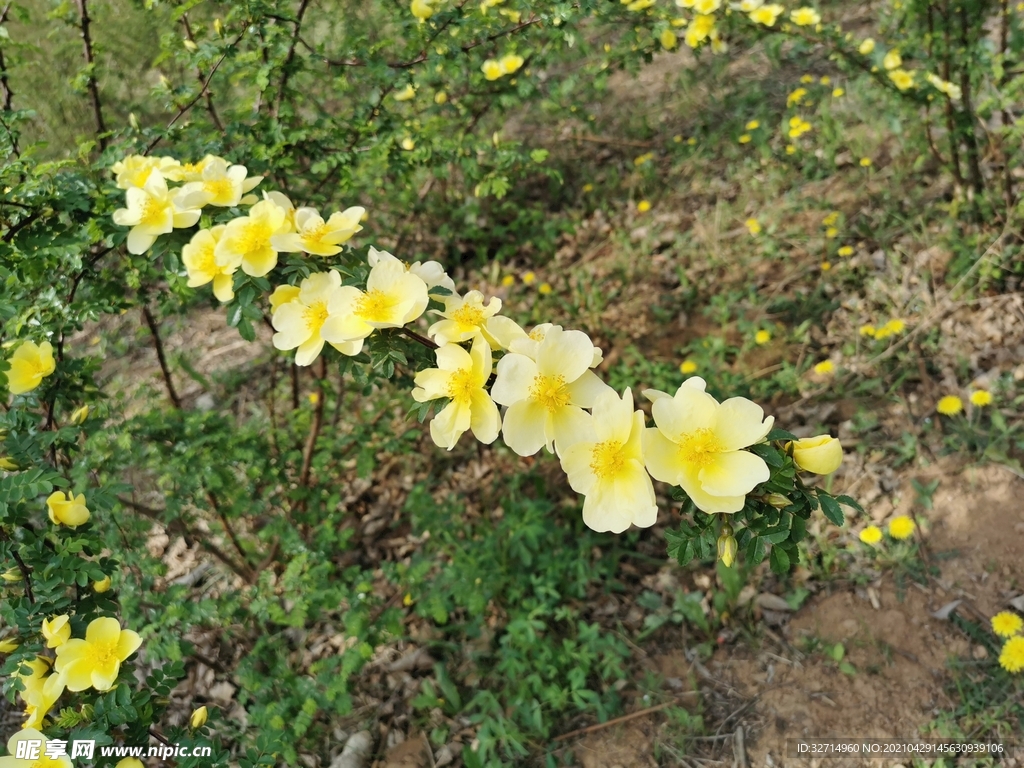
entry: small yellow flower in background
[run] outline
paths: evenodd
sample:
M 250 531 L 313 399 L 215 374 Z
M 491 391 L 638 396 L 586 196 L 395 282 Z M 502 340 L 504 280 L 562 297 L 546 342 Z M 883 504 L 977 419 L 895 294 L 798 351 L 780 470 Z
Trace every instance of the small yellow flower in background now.
M 867 38 L 861 42 L 858 48 L 858 52 L 863 55 L 868 55 L 874 51 L 875 47 L 875 41 L 871 38 Z
M 77 426 L 83 424 L 88 417 L 90 412 L 90 405 L 83 405 L 73 411 L 69 419 L 69 423 Z
M 136 256 L 146 252 L 153 244 L 159 235 L 169 233 L 174 229 L 192 227 L 199 219 L 202 213 L 199 207 L 189 200 L 182 189 L 170 191 L 163 176 L 158 173 L 150 173 L 143 187 L 129 187 L 126 191 L 126 207 L 115 210 L 112 217 L 115 225 L 131 227 L 127 240 L 128 251 Z
M 509 54 L 502 57 L 499 61 L 503 74 L 512 74 L 521 68 L 525 61 L 525 59 L 521 56 L 513 54 Z
M 446 92 L 442 91 L 438 91 L 434 96 L 434 100 L 435 104 L 440 105 L 445 104 L 448 100 L 448 96 Z
M 407 151 L 411 151 L 416 147 L 416 142 L 412 138 L 407 136 L 401 141 L 400 145 L 403 150 Z
M 808 73 L 801 76 L 800 81 L 801 83 L 808 84 L 813 83 L 815 78 L 810 74 Z
M 433 7 L 435 0 L 412 0 L 411 5 L 411 13 L 418 19 L 420 23 L 423 23 L 432 16 L 435 10 Z
M 796 138 L 811 130 L 812 129 L 812 125 L 799 116 L 795 116 L 789 119 L 789 128 L 788 135 L 792 138 Z
M 905 322 L 899 319 L 891 319 L 885 324 L 884 329 L 888 334 L 897 335 L 905 330 Z
M 800 439 L 789 444 L 792 449 L 794 461 L 800 469 L 821 475 L 828 475 L 837 470 L 843 460 L 843 450 L 839 440 L 828 435 L 821 435 L 814 437 Z
M 407 84 L 402 90 L 395 92 L 393 99 L 400 102 L 411 100 L 415 98 L 416 92 L 415 86 L 411 84 Z
M 845 91 L 842 87 L 838 87 L 832 90 L 832 94 L 833 98 L 839 98 L 845 95 Z
M 821 271 L 830 271 L 832 267 L 832 263 L 826 260 L 821 262 L 820 267 Z
M 144 187 L 151 173 L 156 171 L 170 178 L 169 171 L 179 165 L 178 161 L 169 157 L 150 157 L 138 155 L 130 155 L 117 162 L 112 166 L 111 171 L 115 174 L 117 186 L 121 189 L 127 190 L 132 187 Z
M 490 59 L 484 62 L 481 69 L 486 79 L 490 81 L 496 80 L 502 77 L 505 73 L 499 61 L 494 59 Z
M 240 165 L 230 165 L 227 160 L 209 155 L 204 164 L 199 180 L 186 183 L 179 191 L 186 208 L 201 208 L 207 205 L 219 207 L 234 207 L 243 202 L 243 195 L 256 187 L 262 180 L 263 176 L 247 177 L 247 167 Z
M 695 0 L 689 5 L 698 13 L 707 15 L 716 12 L 721 6 L 722 0 Z
M 952 416 L 960 413 L 963 409 L 963 402 L 958 396 L 952 395 L 947 395 L 940 399 L 936 406 L 937 412 L 943 415 Z
M 825 237 L 829 239 L 833 239 L 837 237 L 840 231 L 835 227 L 826 228 Z
M 797 148 L 793 145 L 787 145 L 785 149 L 786 154 L 790 155 L 795 154 Z
M 90 512 L 87 507 L 84 494 L 78 494 L 75 498 L 60 491 L 55 491 L 46 500 L 50 520 L 55 524 L 75 528 L 86 523 L 90 518 Z
M 753 138 L 748 134 L 742 134 L 738 139 L 738 143 L 744 144 L 749 143 Z
M 909 538 L 913 533 L 916 527 L 916 524 L 913 519 L 904 515 L 895 517 L 891 520 L 888 527 L 889 535 L 898 540 L 903 540 Z
M 266 195 L 263 200 L 252 206 L 246 215 L 234 219 L 227 224 L 216 245 L 214 252 L 217 263 L 225 268 L 241 268 L 245 274 L 255 277 L 263 277 L 276 267 L 279 253 L 272 243 L 272 236 L 290 231 L 287 210 Z
M 528 271 L 522 276 L 522 280 L 525 285 L 529 286 L 533 284 L 536 280 L 536 274 L 532 271 Z
M 831 80 L 829 76 L 825 75 L 819 79 L 819 83 L 822 85 L 829 85 L 831 84 Z
M 851 256 L 854 252 L 853 247 L 849 246 L 842 246 L 837 250 L 837 254 L 841 257 L 846 257 Z
M 552 287 L 549 283 L 545 282 L 538 287 L 538 292 L 542 295 L 550 295 L 553 291 Z
M 909 89 L 914 86 L 914 73 L 901 69 L 890 70 L 888 74 L 890 79 L 901 92 Z
M 872 164 L 872 160 L 867 157 L 862 157 L 859 162 L 861 167 L 870 167 Z
M 514 276 L 509 274 L 502 277 L 501 285 L 506 288 L 511 287 L 515 284 L 516 280 Z
M 116 618 L 103 617 L 94 620 L 87 626 L 85 639 L 72 639 L 57 648 L 55 670 L 65 682 L 69 690 L 76 692 L 85 690 L 91 687 L 99 691 L 111 690 L 119 673 L 120 665 L 140 647 L 142 640 L 136 632 L 122 628 Z
M 830 227 L 834 225 L 838 220 L 840 215 L 838 211 L 833 211 L 824 217 L 822 221 L 822 226 Z
M 813 369 L 816 374 L 823 375 L 834 373 L 834 365 L 831 360 L 825 360 L 816 364 Z
M 1024 668 L 1024 637 L 1020 636 L 1016 636 L 1007 640 L 999 656 L 999 663 L 1007 672 L 1014 673 L 1021 672 Z
M 764 4 L 764 0 L 741 0 L 740 5 L 740 10 L 744 12 L 748 13 L 760 7 Z
M 226 225 L 218 225 L 210 229 L 201 229 L 194 234 L 189 243 L 184 246 L 182 252 L 182 262 L 188 274 L 188 287 L 199 287 L 212 282 L 214 295 L 220 302 L 228 302 L 234 297 L 233 284 L 233 274 L 239 269 L 237 264 L 222 265 L 216 261 L 215 249 L 226 228 Z
M 777 19 L 785 10 L 784 6 L 775 3 L 767 5 L 762 5 L 749 12 L 748 16 L 752 22 L 769 27 L 773 27 Z
M 878 543 L 882 540 L 882 532 L 876 525 L 869 525 L 862 530 L 859 535 L 860 542 L 870 545 L 874 545 Z
M 762 329 L 756 332 L 754 338 L 755 343 L 759 345 L 763 345 L 769 342 L 772 338 L 771 334 L 768 330 Z
M 755 130 L 759 128 L 760 124 L 758 120 L 751 120 L 746 124 L 745 129 L 749 131 Z
M 932 73 L 927 73 L 926 78 L 931 85 L 954 100 L 959 100 L 962 96 L 962 91 L 960 87 L 950 82 L 944 80 Z
M 403 605 L 407 607 L 411 606 L 415 601 L 411 593 L 407 593 L 403 598 Z
M 985 390 L 977 390 L 972 392 L 969 397 L 970 402 L 975 406 L 980 407 L 991 405 L 993 398 L 990 392 Z
M 111 577 L 108 575 L 103 578 L 92 583 L 93 590 L 98 593 L 106 593 L 111 587 Z
M 817 11 L 812 8 L 804 7 L 790 11 L 790 18 L 797 26 L 814 26 L 821 22 L 821 18 Z
M 200 728 L 207 722 L 208 716 L 208 710 L 206 706 L 201 706 L 192 713 L 190 717 L 190 725 L 193 730 Z
M 317 392 L 310 392 L 307 396 L 308 401 L 313 405 L 317 405 L 320 400 L 320 394 Z
M 662 46 L 667 50 L 673 50 L 678 44 L 678 38 L 674 31 L 669 28 L 665 28 L 660 34 L 659 39 Z
M 807 94 L 807 89 L 800 87 L 791 92 L 787 97 L 787 106 L 790 107 L 799 105 Z
M 7 743 L 9 756 L 0 758 L 0 767 L 5 768 L 72 768 L 72 763 L 66 752 L 67 742 L 63 742 L 64 750 L 58 750 L 60 756 L 53 758 L 49 757 L 47 753 L 49 741 L 37 728 L 26 727 L 13 734 Z M 16 757 L 18 753 L 25 754 L 34 754 L 35 758 L 25 759 Z
M 303 206 L 295 211 L 294 218 L 296 231 L 272 236 L 271 241 L 274 248 L 282 252 L 304 252 L 312 255 L 325 256 L 335 255 L 343 250 L 340 246 L 362 229 L 360 222 L 365 211 L 364 207 L 354 206 L 343 211 L 334 213 L 325 221 L 315 209 Z
M 639 213 L 644 213 L 648 212 L 651 208 L 651 203 L 646 200 L 642 200 L 637 203 L 636 208 Z
M 696 145 L 697 144 L 697 140 L 695 137 L 691 137 L 686 140 L 687 145 L 692 146 Z
M 698 365 L 694 361 L 690 360 L 684 360 L 679 367 L 680 372 L 684 375 L 688 375 L 694 373 L 698 370 Z
M 9 359 L 10 369 L 7 373 L 9 390 L 14 395 L 24 394 L 33 390 L 41 384 L 42 380 L 53 373 L 56 367 L 53 355 L 52 345 L 48 342 L 37 344 L 31 341 L 25 341 L 18 346 Z
M 634 165 L 638 167 L 652 160 L 654 156 L 653 153 L 645 153 L 641 155 L 634 158 Z
M 877 331 L 874 325 L 870 324 L 866 324 L 859 327 L 859 332 L 861 336 L 874 337 Z
M 1020 634 L 1024 626 L 1024 621 L 1018 614 L 1008 611 L 1002 611 L 993 616 L 991 620 L 991 624 L 993 632 L 1000 637 L 1007 638 Z
M 751 236 L 755 236 L 759 234 L 762 230 L 762 226 L 759 221 L 755 218 L 749 218 L 744 222 Z
M 900 53 L 897 49 L 893 49 L 886 53 L 883 59 L 883 67 L 887 70 L 893 70 L 901 67 L 902 63 L 902 59 Z
M 46 647 L 51 649 L 58 647 L 67 641 L 71 635 L 71 626 L 69 622 L 69 615 L 64 614 L 42 622 L 42 635 L 47 642 Z

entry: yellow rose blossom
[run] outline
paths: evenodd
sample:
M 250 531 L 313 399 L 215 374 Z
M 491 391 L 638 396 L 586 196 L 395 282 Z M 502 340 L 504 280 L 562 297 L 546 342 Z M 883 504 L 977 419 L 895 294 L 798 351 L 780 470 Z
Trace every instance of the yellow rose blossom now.
M 799 26 L 813 26 L 819 24 L 821 20 L 820 14 L 812 8 L 808 7 L 801 7 L 790 12 L 790 17 L 795 24 Z
M 46 647 L 51 649 L 60 646 L 70 638 L 71 634 L 71 626 L 69 622 L 70 618 L 68 614 L 64 614 L 47 620 L 43 620 L 41 629 L 43 637 L 47 642 Z
M 888 529 L 889 535 L 898 540 L 903 540 L 909 538 L 913 533 L 916 527 L 915 522 L 909 516 L 902 515 L 894 518 L 890 521 Z
M 208 229 L 201 229 L 195 233 L 189 243 L 184 246 L 182 252 L 182 262 L 188 272 L 188 287 L 199 287 L 212 282 L 214 295 L 220 302 L 228 302 L 234 297 L 233 284 L 233 275 L 237 270 L 237 264 L 221 265 L 215 257 L 215 249 L 225 230 L 226 225 L 218 225 Z
M 20 695 L 25 705 L 26 720 L 22 728 L 42 728 L 44 719 L 64 690 L 64 683 L 58 674 L 50 674 L 50 662 L 46 657 L 38 656 L 31 661 L 22 662 L 22 669 L 29 667 L 30 673 L 15 675 L 24 685 Z
M 926 78 L 929 83 L 939 91 L 954 100 L 959 100 L 962 96 L 962 92 L 960 87 L 950 82 L 944 80 L 932 73 L 927 73 Z
M 710 513 L 735 513 L 743 508 L 747 494 L 757 485 L 768 480 L 771 472 L 764 460 L 744 449 L 764 439 L 774 423 L 774 416 L 765 418 L 762 408 L 746 398 L 732 398 L 720 403 L 705 391 L 706 382 L 698 376 L 685 381 L 673 396 L 652 389 L 644 393 L 653 403 L 652 411 L 656 427 L 646 429 L 644 435 L 644 452 L 647 468 L 655 479 L 681 487 L 700 510 Z
M 759 345 L 763 345 L 768 343 L 772 338 L 771 334 L 768 330 L 762 329 L 756 332 L 754 338 L 755 343 Z
M 166 179 L 183 183 L 202 181 L 203 175 L 203 171 L 210 162 L 224 159 L 210 154 L 209 154 L 196 163 L 187 162 L 183 163 L 176 161 L 161 170 Z
M 559 332 L 563 330 L 562 326 L 546 323 L 534 326 L 528 334 L 512 321 L 501 328 L 500 341 L 503 347 L 511 351 L 536 360 L 541 344 L 545 340 L 547 333 L 553 329 Z M 593 357 L 590 364 L 590 368 L 596 368 L 603 360 L 603 355 L 601 349 L 595 346 L 593 350 Z
M 843 452 L 841 444 L 839 440 L 828 435 L 822 435 L 810 438 L 805 438 L 789 443 L 795 462 L 800 469 L 821 475 L 827 475 L 836 471 L 842 462 Z
M 39 386 L 44 378 L 50 375 L 55 371 L 56 365 L 53 355 L 52 345 L 48 342 L 37 344 L 31 341 L 25 341 L 17 347 L 9 359 L 10 368 L 7 372 L 9 392 L 14 395 L 24 394 L 33 390 Z
M 341 245 L 362 229 L 360 221 L 365 211 L 364 207 L 354 206 L 342 212 L 335 212 L 325 221 L 315 209 L 306 207 L 298 208 L 294 213 L 295 232 L 273 235 L 271 239 L 272 246 L 279 252 L 302 252 L 320 256 L 330 256 L 341 252 Z
M 190 717 L 190 725 L 193 730 L 200 728 L 207 722 L 208 714 L 208 710 L 206 706 L 201 706 L 192 713 Z
M 545 446 L 550 452 L 571 444 L 586 424 L 586 415 L 582 409 L 592 407 L 597 395 L 609 388 L 590 370 L 598 352 L 589 337 L 581 331 L 565 331 L 555 325 L 547 328 L 541 341 L 517 345 L 499 361 L 491 395 L 496 402 L 508 407 L 503 423 L 502 432 L 506 444 L 520 456 L 531 456 Z
M 400 327 L 420 317 L 426 309 L 429 300 L 427 284 L 422 279 L 394 261 L 379 261 L 370 269 L 365 292 L 351 286 L 342 286 L 337 295 L 336 304 L 332 302 L 330 315 L 323 324 L 322 333 L 324 339 L 334 345 L 345 354 L 358 354 L 362 346 L 362 341 L 376 329 Z M 338 345 L 346 345 L 342 350 Z
M 659 34 L 659 40 L 663 48 L 667 50 L 672 50 L 676 48 L 678 44 L 678 37 L 672 29 L 666 28 Z
M 492 81 L 497 80 L 506 74 L 500 62 L 495 59 L 489 59 L 483 63 L 481 68 L 484 75 L 487 80 Z
M 883 67 L 887 70 L 893 70 L 901 67 L 902 63 L 901 55 L 898 49 L 892 49 L 886 53 L 883 59 Z
M 97 593 L 106 593 L 111 587 L 112 581 L 110 576 L 106 575 L 103 579 L 99 580 L 93 581 L 92 586 L 93 590 Z
M 230 165 L 224 158 L 212 157 L 204 164 L 200 180 L 187 183 L 180 189 L 187 207 L 201 208 L 206 205 L 221 207 L 233 207 L 239 205 L 245 193 L 249 192 L 261 182 L 263 177 L 247 177 L 247 168 L 241 165 Z
M 1000 637 L 1007 638 L 1020 634 L 1024 627 L 1024 621 L 1018 614 L 1008 611 L 1003 611 L 993 616 L 991 620 L 991 624 L 993 632 Z
M 301 290 L 299 286 L 285 285 L 281 285 L 274 290 L 269 297 L 269 301 L 271 309 L 271 314 L 275 313 L 279 307 L 288 302 L 296 300 Z
M 716 19 L 714 16 L 697 14 L 691 21 L 686 30 L 685 40 L 688 47 L 695 48 L 713 32 Z
M 977 407 L 984 407 L 990 405 L 992 402 L 993 398 L 990 392 L 985 390 L 976 390 L 970 393 L 969 399 L 972 404 Z
M 497 313 L 501 310 L 502 303 L 499 298 L 493 296 L 485 306 L 483 293 L 474 290 L 467 292 L 463 298 L 456 295 L 444 297 L 445 309 L 439 313 L 443 319 L 431 325 L 428 330 L 428 335 L 439 345 L 464 342 L 482 334 L 494 348 L 500 346 L 487 326 L 493 322 L 497 325 L 508 318 L 496 318 Z
M 279 297 L 279 304 L 272 316 L 272 324 L 276 332 L 273 337 L 273 343 L 276 349 L 283 350 L 297 349 L 295 363 L 300 366 L 308 366 L 319 356 L 325 343 L 333 340 L 326 337 L 324 327 L 328 320 L 348 308 L 342 297 L 341 276 L 335 269 L 325 273 L 315 273 L 304 279 L 292 299 L 284 300 L 284 296 Z M 340 353 L 351 356 L 358 354 L 362 347 L 362 339 L 357 341 L 335 340 L 332 344 Z
M 153 171 L 161 173 L 169 179 L 173 173 L 173 169 L 179 166 L 178 160 L 168 157 L 152 157 L 137 155 L 130 155 L 115 163 L 110 170 L 115 174 L 117 186 L 121 189 L 127 190 L 132 187 L 143 187 Z
M 882 532 L 876 525 L 869 525 L 860 532 L 859 537 L 860 541 L 869 545 L 874 545 L 878 543 L 882 540 Z
M 47 755 L 47 746 L 50 742 L 37 728 L 27 727 L 15 732 L 7 742 L 8 757 L 0 757 L 0 768 L 73 768 L 73 764 L 67 754 L 52 758 Z M 30 758 L 19 758 L 15 756 L 20 752 L 34 755 Z
M 90 512 L 87 507 L 84 494 L 79 494 L 74 497 L 61 491 L 55 491 L 48 497 L 46 502 L 50 519 L 54 524 L 67 526 L 72 529 L 84 524 L 90 519 Z
M 393 97 L 395 101 L 399 101 L 399 102 L 411 100 L 415 98 L 416 90 L 415 86 L 411 84 L 407 84 L 404 88 L 396 92 Z
M 594 399 L 592 415 L 585 415 L 576 434 L 577 440 L 561 451 L 561 464 L 568 477 L 569 484 L 576 492 L 584 495 L 583 518 L 585 524 L 594 531 L 620 533 L 633 525 L 642 528 L 652 527 L 657 519 L 658 510 L 652 482 L 645 468 L 642 450 L 642 439 L 645 426 L 644 412 L 634 409 L 632 393 L 628 387 L 621 399 L 609 388 Z
M 76 692 L 85 690 L 91 687 L 99 691 L 110 690 L 114 685 L 122 663 L 140 647 L 142 640 L 136 632 L 121 628 L 117 618 L 103 617 L 94 620 L 87 626 L 85 639 L 71 639 L 56 649 L 55 671 L 61 676 L 69 690 Z
M 420 23 L 423 23 L 433 15 L 435 11 L 435 0 L 412 0 L 410 9 L 412 14 L 418 19 Z
M 276 267 L 278 260 L 278 251 L 273 245 L 273 235 L 286 233 L 288 229 L 286 210 L 266 195 L 264 199 L 249 208 L 248 215 L 236 218 L 228 223 L 219 240 L 214 251 L 217 262 L 225 268 L 241 268 L 245 274 L 255 277 L 263 277 Z
M 813 368 L 814 372 L 819 375 L 826 375 L 834 372 L 834 365 L 831 360 L 825 360 L 816 364 Z
M 947 395 L 940 399 L 936 405 L 936 409 L 939 414 L 950 416 L 958 414 L 963 411 L 963 402 L 958 396 L 952 395 Z
M 158 173 L 151 173 L 142 187 L 129 187 L 126 191 L 126 207 L 114 211 L 113 220 L 116 225 L 131 227 L 127 240 L 128 252 L 138 255 L 144 253 L 153 245 L 159 235 L 169 233 L 174 229 L 192 227 L 199 219 L 202 211 L 188 200 L 181 190 L 170 191 L 163 176 Z
M 451 294 L 455 294 L 455 283 L 447 274 L 440 263 L 436 261 L 416 262 L 412 264 L 406 264 L 388 252 L 378 250 L 370 245 L 367 261 L 371 268 L 381 261 L 386 261 L 398 266 L 419 278 L 426 284 L 429 293 L 433 293 L 435 288 L 444 288 Z
M 866 38 L 858 45 L 858 52 L 862 55 L 866 56 L 873 52 L 875 48 L 875 41 L 871 38 Z
M 889 78 L 900 91 L 904 91 L 909 89 L 914 86 L 914 73 L 901 69 L 895 69 L 888 73 Z
M 1012 674 L 1020 672 L 1024 669 L 1024 637 L 1020 636 L 1016 636 L 1007 640 L 999 656 L 999 662 L 1003 669 Z
M 785 10 L 783 5 L 772 3 L 774 4 L 762 5 L 749 12 L 748 16 L 752 22 L 769 27 L 773 27 L 777 19 Z
M 741 11 L 748 13 L 759 8 L 764 4 L 764 0 L 741 0 L 739 6 Z
M 492 370 L 491 349 L 484 337 L 478 334 L 474 338 L 470 352 L 453 343 L 442 344 L 435 352 L 438 367 L 421 371 L 415 375 L 416 388 L 412 392 L 413 399 L 420 403 L 444 397 L 451 401 L 430 422 L 431 437 L 435 444 L 450 451 L 467 430 L 471 430 L 475 438 L 486 445 L 495 441 L 501 428 L 501 419 L 496 405 L 486 391 L 486 385 Z
M 502 57 L 499 62 L 503 74 L 513 74 L 521 68 L 525 61 L 523 57 L 515 54 L 509 54 Z
M 680 372 L 684 375 L 688 375 L 694 373 L 699 369 L 697 363 L 691 360 L 684 360 L 679 367 Z

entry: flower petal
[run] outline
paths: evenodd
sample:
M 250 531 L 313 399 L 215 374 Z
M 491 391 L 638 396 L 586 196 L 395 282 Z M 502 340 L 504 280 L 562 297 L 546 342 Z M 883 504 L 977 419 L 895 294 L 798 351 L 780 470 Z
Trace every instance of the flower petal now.
M 726 451 L 736 451 L 759 442 L 768 434 L 774 422 L 774 417 L 764 418 L 763 408 L 746 398 L 736 397 L 724 401 L 719 407 L 716 413 L 716 421 L 713 431 Z
M 730 452 L 715 454 L 711 463 L 700 470 L 698 476 L 701 489 L 714 496 L 744 496 L 760 483 L 767 481 L 770 476 L 768 466 L 762 458 L 746 451 L 734 451 Z
M 539 372 L 549 376 L 563 376 L 567 383 L 575 382 L 588 370 L 593 359 L 594 345 L 588 336 L 581 331 L 572 330 L 568 331 L 552 328 L 546 334 L 538 349 L 537 360 Z
M 498 404 L 510 406 L 529 397 L 529 390 L 538 373 L 538 366 L 534 361 L 523 355 L 511 353 L 504 356 L 497 365 L 497 375 L 491 390 L 491 396 Z
M 485 444 L 491 444 L 497 439 L 501 426 L 501 419 L 497 406 L 484 390 L 479 390 L 473 393 L 471 403 L 471 429 L 477 440 Z
M 652 407 L 652 413 L 656 424 L 663 433 L 673 439 L 692 433 L 698 430 L 712 427 L 715 423 L 716 404 L 711 396 L 694 387 L 687 387 L 684 383 L 672 399 L 660 398 L 655 400 Z
M 545 434 L 548 415 L 546 409 L 539 404 L 527 399 L 520 399 L 509 407 L 503 419 L 502 434 L 505 443 L 516 453 L 521 456 L 531 456 L 537 453 L 547 442 Z

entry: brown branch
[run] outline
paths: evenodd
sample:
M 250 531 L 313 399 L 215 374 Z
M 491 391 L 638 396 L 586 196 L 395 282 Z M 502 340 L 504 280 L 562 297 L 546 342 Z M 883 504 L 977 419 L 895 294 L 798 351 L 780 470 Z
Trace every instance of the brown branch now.
M 91 34 L 90 30 L 91 20 L 88 14 L 87 0 L 76 0 L 79 11 L 80 21 L 80 27 L 83 43 L 84 57 L 88 71 L 87 84 L 92 104 L 100 149 L 105 151 L 107 144 L 107 140 L 105 136 L 106 131 L 98 85 L 95 74 L 95 64 Z
M 294 22 L 294 30 L 287 54 L 282 65 L 282 74 L 276 101 L 272 111 L 272 116 L 277 118 L 283 103 L 288 82 L 291 75 L 291 66 L 294 60 L 302 23 L 303 17 L 309 4 L 309 0 L 301 0 Z
M 290 371 L 292 402 L 292 410 L 297 410 L 299 406 L 299 395 L 300 391 L 299 376 L 299 369 L 293 359 L 290 364 Z
M 212 491 L 207 489 L 207 497 L 211 505 L 218 516 L 231 542 L 246 568 L 251 573 L 251 567 L 248 557 L 241 545 L 241 543 Z
M 31 604 L 35 603 L 31 580 L 31 570 L 14 547 L 15 543 L 5 530 L 0 527 L 0 540 L 11 543 L 12 547 L 11 552 L 21 572 L 25 582 L 25 590 L 26 596 Z
M 142 310 L 143 314 L 152 336 L 158 360 L 169 397 L 174 407 L 180 410 L 182 405 L 179 397 L 175 390 L 166 358 L 162 341 L 156 319 L 147 305 L 143 303 Z
M 207 110 L 210 115 L 211 119 L 218 130 L 223 133 L 224 127 L 216 110 L 212 98 L 212 94 L 209 89 L 203 88 Z M 182 17 L 183 25 L 186 31 L 187 39 L 195 45 L 197 44 L 186 13 Z M 202 86 L 205 81 L 201 68 L 197 65 L 196 70 L 197 78 Z
M 299 487 L 308 487 L 311 469 L 312 460 L 319 434 L 322 427 L 325 398 L 324 383 L 326 379 L 326 362 L 325 357 L 321 355 L 317 382 L 319 394 L 314 412 L 313 419 L 303 452 L 303 459 L 299 479 Z
M 563 741 L 578 736 L 587 734 L 652 714 L 673 706 L 678 706 L 681 700 L 686 696 L 676 698 L 671 701 L 650 707 L 604 722 L 571 731 L 554 738 L 552 741 Z M 727 735 L 731 737 L 732 733 Z
M 420 344 L 430 349 L 437 350 L 440 346 L 433 341 L 415 332 L 405 326 L 398 328 L 399 332 Z

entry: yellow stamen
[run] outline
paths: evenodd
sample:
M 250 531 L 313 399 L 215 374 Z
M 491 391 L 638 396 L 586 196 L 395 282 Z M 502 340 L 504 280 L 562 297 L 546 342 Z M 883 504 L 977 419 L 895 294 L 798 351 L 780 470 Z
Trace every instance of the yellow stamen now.
M 450 399 L 460 405 L 470 405 L 473 393 L 479 387 L 474 380 L 473 371 L 469 368 L 463 368 L 453 372 L 449 378 L 447 385 L 447 394 Z
M 325 301 L 315 301 L 304 310 L 303 318 L 312 336 L 318 334 L 322 326 L 328 317 L 328 311 Z
M 205 182 L 204 186 L 204 190 L 210 194 L 214 200 L 229 199 L 233 196 L 234 189 L 232 182 L 228 179 L 218 179 Z
M 606 441 L 597 444 L 593 447 L 590 468 L 599 479 L 609 479 L 618 476 L 625 465 L 626 460 L 622 449 L 623 445 L 616 441 Z
M 461 331 L 465 332 L 470 331 L 480 326 L 484 319 L 484 312 L 481 308 L 466 304 L 452 314 L 451 319 L 455 321 L 459 326 Z
M 567 405 L 570 399 L 570 395 L 563 375 L 553 376 L 537 375 L 530 389 L 530 396 L 551 413 Z
M 237 237 L 237 250 L 243 254 L 249 254 L 257 252 L 265 248 L 269 243 L 269 239 L 271 235 L 271 230 L 268 225 L 260 221 L 251 221 L 243 227 L 241 232 Z
M 143 205 L 140 220 L 140 224 L 152 226 L 162 224 L 165 216 L 168 204 L 153 197 L 147 197 Z
M 678 443 L 681 460 L 686 464 L 703 468 L 708 466 L 713 462 L 715 454 L 723 452 L 723 446 L 710 428 L 701 428 L 693 432 L 682 435 Z
M 378 289 L 374 289 L 366 293 L 356 304 L 355 314 L 368 322 L 390 322 L 396 302 L 395 298 Z

